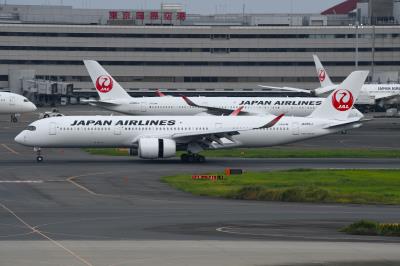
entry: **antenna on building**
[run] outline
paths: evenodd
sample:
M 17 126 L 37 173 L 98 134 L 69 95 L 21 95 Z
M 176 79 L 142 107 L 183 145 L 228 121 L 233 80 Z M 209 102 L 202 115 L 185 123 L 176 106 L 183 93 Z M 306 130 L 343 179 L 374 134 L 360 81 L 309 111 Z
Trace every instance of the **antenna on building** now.
M 245 22 L 245 10 L 246 6 L 244 2 L 243 1 L 242 8 L 242 21 L 243 19 L 242 23 L 244 26 Z
M 293 26 L 293 7 L 294 3 L 293 0 L 291 0 L 290 3 L 291 7 L 290 5 L 290 26 Z

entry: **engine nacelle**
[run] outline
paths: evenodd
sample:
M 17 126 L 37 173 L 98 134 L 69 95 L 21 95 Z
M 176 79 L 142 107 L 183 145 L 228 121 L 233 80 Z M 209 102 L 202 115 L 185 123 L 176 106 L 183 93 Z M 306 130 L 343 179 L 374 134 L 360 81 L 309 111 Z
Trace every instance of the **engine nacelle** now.
M 147 138 L 143 138 L 139 140 L 138 154 L 140 158 L 147 159 L 166 158 L 175 156 L 176 152 L 176 142 L 173 140 L 169 139 Z

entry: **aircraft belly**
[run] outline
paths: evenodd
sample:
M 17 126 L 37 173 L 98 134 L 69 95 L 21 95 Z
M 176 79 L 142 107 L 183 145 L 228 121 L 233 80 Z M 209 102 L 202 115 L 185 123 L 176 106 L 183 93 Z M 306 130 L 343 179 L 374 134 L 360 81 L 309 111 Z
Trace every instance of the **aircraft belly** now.
M 239 135 L 235 136 L 235 140 L 239 141 L 242 145 L 242 147 L 249 147 L 247 148 L 256 147 L 267 147 L 271 146 L 280 145 L 287 142 L 295 141 L 294 137 L 290 135 L 288 131 L 255 130 L 251 131 L 243 132 Z

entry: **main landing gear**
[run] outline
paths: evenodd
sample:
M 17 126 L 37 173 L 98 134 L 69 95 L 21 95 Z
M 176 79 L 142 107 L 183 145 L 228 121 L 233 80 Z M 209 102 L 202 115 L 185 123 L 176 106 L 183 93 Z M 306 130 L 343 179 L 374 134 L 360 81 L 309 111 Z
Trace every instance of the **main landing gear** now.
M 18 117 L 20 116 L 16 114 L 12 114 L 10 118 L 10 121 L 13 123 L 17 123 L 18 121 Z
M 192 153 L 187 153 L 189 154 L 182 154 L 181 157 L 181 161 L 184 162 L 192 163 L 196 162 L 197 163 L 201 163 L 205 162 L 205 157 L 201 155 Z
M 39 147 L 35 147 L 34 150 L 35 151 L 37 156 L 36 159 L 38 163 L 42 162 L 43 160 L 43 156 L 41 156 L 41 149 Z

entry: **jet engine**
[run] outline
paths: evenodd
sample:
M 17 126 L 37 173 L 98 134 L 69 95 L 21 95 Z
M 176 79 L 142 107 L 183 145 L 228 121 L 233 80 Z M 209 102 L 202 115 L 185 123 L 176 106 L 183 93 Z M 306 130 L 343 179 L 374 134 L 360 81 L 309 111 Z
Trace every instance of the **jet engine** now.
M 175 156 L 176 152 L 176 142 L 173 140 L 169 139 L 147 138 L 143 138 L 139 140 L 138 153 L 140 158 L 147 159 L 166 158 Z

